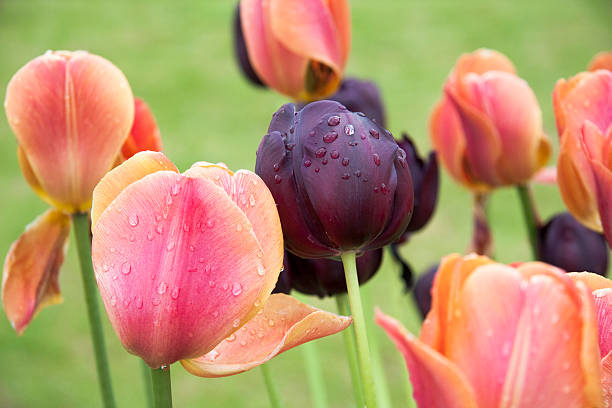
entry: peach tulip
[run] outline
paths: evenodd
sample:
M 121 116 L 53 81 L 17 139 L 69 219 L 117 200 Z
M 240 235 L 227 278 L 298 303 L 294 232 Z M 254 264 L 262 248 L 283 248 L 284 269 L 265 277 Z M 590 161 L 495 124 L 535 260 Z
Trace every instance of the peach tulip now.
M 379 312 L 376 317 L 378 323 L 383 327 L 405 357 L 414 390 L 414 396 L 419 407 L 471 408 L 515 407 L 546 408 L 552 407 L 603 407 L 597 322 L 591 291 L 584 282 L 573 282 L 564 271 L 546 264 L 534 262 L 511 266 L 496 263 L 486 257 L 450 255 L 443 259 L 432 287 L 432 308 L 425 320 L 419 338 L 414 337 L 395 320 Z
M 123 73 L 106 59 L 83 51 L 50 51 L 29 62 L 16 73 L 8 84 L 4 106 L 10 126 L 15 134 L 18 144 L 17 152 L 23 175 L 34 191 L 53 207 L 34 221 L 11 247 L 4 263 L 2 296 L 5 312 L 16 331 L 21 334 L 36 313 L 46 305 L 61 302 L 57 275 L 63 260 L 70 228 L 70 213 L 89 211 L 94 186 L 114 164 L 128 135 L 134 115 L 134 102 L 130 87 Z
M 443 164 L 454 178 L 463 185 L 475 191 L 486 191 L 496 187 L 526 183 L 548 160 L 551 153 L 550 141 L 543 132 L 541 112 L 534 93 L 525 81 L 517 76 L 513 64 L 502 54 L 488 49 L 479 49 L 472 53 L 462 55 L 449 75 L 444 86 L 444 95 L 433 111 L 430 120 L 430 131 L 433 144 Z
M 589 64 L 588 69 L 590 71 L 595 71 L 600 69 L 604 69 L 612 72 L 612 50 L 607 52 L 601 52 L 595 55 Z
M 260 80 L 271 88 L 296 100 L 305 101 L 321 99 L 334 93 L 340 82 L 348 57 L 351 39 L 351 29 L 349 5 L 347 0 L 242 0 L 240 4 L 240 17 L 249 60 Z
M 610 181 L 612 179 L 610 155 L 610 145 L 612 141 L 612 72 L 605 70 L 600 70 L 593 72 L 583 72 L 568 80 L 561 79 L 557 82 L 553 95 L 555 114 L 561 144 L 557 167 L 557 173 L 559 188 L 564 202 L 574 217 L 589 228 L 599 231 L 603 230 L 609 242 L 612 242 L 612 209 L 609 205 L 612 192 Z
M 126 160 L 138 152 L 147 150 L 152 151 L 162 151 L 162 144 L 161 135 L 155 119 L 148 105 L 141 98 L 134 98 L 134 120 L 128 137 L 121 148 L 121 152 L 122 160 Z
M 352 320 L 315 309 L 283 294 L 270 295 L 277 281 L 283 262 L 283 243 L 279 217 L 271 194 L 261 179 L 253 173 L 243 169 L 233 174 L 224 164 L 196 163 L 182 175 L 162 153 L 140 152 L 109 172 L 95 188 L 92 208 L 93 260 L 98 285 L 111 323 L 125 348 L 154 368 L 180 361 L 193 374 L 210 377 L 236 374 L 263 363 L 278 353 L 307 341 L 334 333 L 347 327 Z

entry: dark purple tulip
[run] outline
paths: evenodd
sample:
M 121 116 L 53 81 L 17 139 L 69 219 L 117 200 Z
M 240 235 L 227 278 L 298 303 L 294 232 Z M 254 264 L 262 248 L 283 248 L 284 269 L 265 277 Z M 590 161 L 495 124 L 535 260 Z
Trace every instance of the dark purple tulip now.
M 233 20 L 233 38 L 235 55 L 239 68 L 246 78 L 253 84 L 260 87 L 265 87 L 265 86 L 256 73 L 251 64 L 249 59 L 245 41 L 243 34 L 240 13 L 240 4 L 237 4 Z
M 439 175 L 437 158 L 435 152 L 430 152 L 426 161 L 420 157 L 416 147 L 412 141 L 405 132 L 402 139 L 397 143 L 406 153 L 406 160 L 410 168 L 412 178 L 414 193 L 414 208 L 411 220 L 405 232 L 402 237 L 401 241 L 406 240 L 409 234 L 418 231 L 426 225 L 432 216 L 436 207 L 439 187 Z
M 288 251 L 285 251 L 285 270 L 280 274 L 289 276 L 292 288 L 305 294 L 316 295 L 320 297 L 331 296 L 338 294 L 347 292 L 344 270 L 341 262 L 333 259 L 305 259 L 292 254 Z M 379 249 L 365 252 L 364 254 L 357 258 L 357 271 L 360 284 L 363 284 L 373 277 L 378 270 L 381 264 L 383 253 L 382 247 Z
M 353 112 L 361 112 L 374 121 L 383 127 L 386 127 L 384 104 L 379 90 L 375 83 L 370 81 L 350 77 L 343 79 L 337 91 L 331 96 L 325 99 L 337 101 Z M 300 104 L 300 109 L 305 105 Z
M 561 213 L 554 216 L 543 226 L 539 228 L 538 241 L 538 259 L 561 268 L 569 272 L 574 271 L 587 271 L 606 276 L 608 267 L 609 248 L 603 235 L 586 228 L 576 220 L 568 213 Z
M 286 248 L 298 256 L 309 258 L 333 257 L 349 251 L 361 252 L 382 247 L 398 239 L 409 223 L 413 205 L 413 188 L 405 152 L 399 147 L 389 132 L 363 115 L 354 113 L 335 101 L 324 100 L 312 103 L 297 112 L 294 104 L 286 104 L 274 115 L 267 133 L 258 147 L 255 171 L 268 186 L 276 202 L 284 234 Z
M 431 291 L 434 279 L 438 269 L 439 265 L 433 265 L 418 277 L 413 294 L 422 317 L 425 318 L 431 308 L 431 303 L 432 299 L 431 295 Z
M 287 251 L 285 251 L 283 262 L 283 269 L 280 274 L 275 287 L 272 293 L 279 293 L 290 294 L 292 287 L 292 277 L 288 269 L 289 268 L 288 264 Z

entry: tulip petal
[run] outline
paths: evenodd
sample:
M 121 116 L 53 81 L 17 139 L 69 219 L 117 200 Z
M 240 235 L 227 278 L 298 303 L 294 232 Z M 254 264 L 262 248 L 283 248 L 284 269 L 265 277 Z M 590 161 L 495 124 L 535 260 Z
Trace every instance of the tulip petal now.
M 612 406 L 612 351 L 606 355 L 606 356 L 602 361 L 601 385 L 602 385 L 604 400 L 604 406 L 607 407 Z
M 89 209 L 94 186 L 111 167 L 132 124 L 134 104 L 129 84 L 121 71 L 104 58 L 79 51 L 72 53 L 62 52 L 48 53 L 33 60 L 18 71 L 8 84 L 5 106 L 10 125 L 29 162 L 32 170 L 46 194 L 41 197 L 59 208 L 69 211 L 85 211 Z
M 566 117 L 565 108 L 563 104 L 565 98 L 570 92 L 584 77 L 589 74 L 582 72 L 573 77 L 568 80 L 563 79 L 559 79 L 555 85 L 553 93 L 553 105 L 556 123 L 559 136 L 562 142 L 563 133 L 565 133 L 566 121 Z
M 113 200 L 129 185 L 147 175 L 160 171 L 173 171 L 179 173 L 174 165 L 164 154 L 159 152 L 146 151 L 137 153 L 127 160 L 121 165 L 116 167 L 105 175 L 94 189 L 91 213 L 92 223 L 92 229 L 104 211 Z
M 259 255 L 262 249 L 245 214 L 228 196 L 224 190 L 205 178 L 184 177 L 171 171 L 158 171 L 128 185 L 108 206 L 94 226 L 93 258 L 98 284 L 109 317 L 125 348 L 141 357 L 152 367 L 203 355 L 242 325 L 257 311 L 256 302 L 265 283 L 265 268 Z
M 592 170 L 597 188 L 597 203 L 603 231 L 609 244 L 612 243 L 612 214 L 609 209 L 612 208 L 612 172 L 607 168 L 601 164 L 603 163 L 592 160 L 591 162 Z
M 601 52 L 594 56 L 589 64 L 588 69 L 590 71 L 596 71 L 602 69 L 612 71 L 612 51 L 607 52 Z
M 542 169 L 535 174 L 532 180 L 536 183 L 541 184 L 548 184 L 553 185 L 557 184 L 557 170 L 556 166 L 550 166 Z
M 403 328 L 399 322 L 377 310 L 376 315 L 376 321 L 387 333 L 404 357 L 410 373 L 410 379 L 414 392 L 414 396 L 419 407 L 436 408 L 477 408 L 473 389 L 464 375 L 457 366 L 436 351 L 417 339 Z
M 471 53 L 462 55 L 458 60 L 451 74 L 451 82 L 456 82 L 458 77 L 460 80 L 465 77 L 470 73 L 481 75 L 490 71 L 498 71 L 512 74 L 516 74 L 515 68 L 511 61 L 504 55 L 494 50 L 486 49 L 479 49 Z M 458 91 L 463 94 L 466 91 L 462 89 L 463 84 L 458 82 Z
M 154 117 L 148 105 L 142 99 L 134 98 L 135 105 L 134 108 L 134 120 L 128 137 L 121 148 L 121 153 L 125 161 L 138 152 L 143 151 L 162 151 L 162 142 L 160 132 Z
M 262 311 L 249 321 L 239 330 L 223 341 L 207 354 L 198 358 L 181 361 L 182 365 L 192 374 L 204 377 L 219 377 L 237 374 L 251 369 L 264 363 L 279 354 L 304 343 L 342 331 L 351 324 L 352 318 L 332 314 L 301 303 L 293 297 L 283 294 L 273 294 L 267 301 Z
M 2 300 L 7 317 L 18 334 L 22 334 L 27 327 L 34 315 L 47 306 L 62 302 L 58 279 L 59 270 L 63 262 L 68 243 L 70 228 L 70 218 L 59 210 L 49 209 L 26 227 L 25 231 L 11 246 L 5 260 L 2 287 Z

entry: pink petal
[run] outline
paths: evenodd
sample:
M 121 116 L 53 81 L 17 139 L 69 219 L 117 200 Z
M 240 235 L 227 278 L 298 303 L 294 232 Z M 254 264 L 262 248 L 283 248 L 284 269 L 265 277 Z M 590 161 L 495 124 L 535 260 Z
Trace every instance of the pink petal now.
M 20 334 L 26 329 L 34 315 L 47 306 L 62 302 L 58 279 L 59 270 L 64 260 L 70 229 L 70 218 L 58 210 L 50 209 L 26 227 L 25 231 L 11 246 L 5 260 L 2 287 L 2 299 L 5 312 L 14 329 Z
M 557 184 L 557 170 L 556 166 L 550 166 L 542 169 L 535 174 L 533 178 L 533 182 L 540 184 L 548 184 L 553 185 Z
M 232 334 L 204 356 L 194 359 L 181 361 L 184 367 L 193 374 L 204 377 L 219 377 L 237 374 L 248 370 L 262 364 L 281 353 L 306 342 L 337 333 L 350 325 L 352 319 L 323 311 L 301 303 L 291 296 L 280 294 L 274 294 L 267 301 L 262 311 L 249 321 L 239 330 Z
M 253 231 L 253 226 L 244 213 L 228 196 L 224 190 L 205 178 L 185 177 L 169 171 L 158 171 L 130 184 L 108 206 L 94 226 L 93 257 L 97 280 L 106 309 L 115 330 L 127 351 L 142 357 L 152 368 L 206 354 L 223 339 L 245 323 L 257 310 L 257 301 L 266 282 L 263 262 L 259 255 L 263 249 Z
M 612 288 L 608 288 L 604 289 L 594 290 L 593 295 L 595 303 L 595 309 L 597 314 L 597 318 L 599 337 L 599 344 L 600 354 L 602 358 L 612 351 Z
M 607 407 L 612 406 L 612 352 L 609 352 L 606 356 L 602 361 L 602 366 L 601 385 L 603 390 L 604 402 L 604 406 Z

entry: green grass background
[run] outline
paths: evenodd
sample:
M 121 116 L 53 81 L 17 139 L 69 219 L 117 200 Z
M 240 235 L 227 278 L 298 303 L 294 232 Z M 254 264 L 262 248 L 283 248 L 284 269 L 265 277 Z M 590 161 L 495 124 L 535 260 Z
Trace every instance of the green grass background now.
M 126 73 L 135 94 L 147 100 L 159 122 L 167 154 L 182 170 L 199 160 L 226 162 L 232 168 L 254 168 L 256 147 L 267 128 L 271 115 L 286 99 L 274 93 L 251 88 L 239 74 L 232 56 L 230 21 L 235 2 L 222 0 L 178 1 L 78 1 L 0 0 L 0 93 L 18 67 L 49 49 L 85 49 L 108 58 Z M 512 0 L 419 0 L 353 0 L 352 5 L 353 45 L 347 73 L 375 80 L 380 85 L 387 107 L 390 130 L 397 135 L 404 129 L 411 133 L 422 151 L 431 148 L 426 126 L 431 108 L 440 95 L 442 82 L 458 56 L 481 46 L 500 50 L 514 61 L 521 76 L 532 86 L 542 107 L 546 132 L 557 142 L 550 96 L 556 79 L 580 72 L 596 52 L 612 48 L 612 3 L 608 0 Z M 16 335 L 6 319 L 0 318 L 0 407 L 96 407 L 100 405 L 79 273 L 75 258 L 75 248 L 72 244 L 60 277 L 65 303 L 43 310 L 21 338 Z M 438 210 L 432 223 L 401 250 L 420 271 L 448 253 L 465 251 L 471 230 L 471 199 L 467 191 L 457 186 L 444 173 Z M 172 371 L 175 407 L 266 407 L 268 402 L 259 370 L 223 379 L 202 379 L 189 375 L 177 364 Z M 0 186 L 4 198 L 0 202 L 0 251 L 3 255 L 24 227 L 46 208 L 22 179 L 15 155 L 16 143 L 3 114 L 0 123 Z M 529 260 L 529 253 L 515 190 L 505 189 L 494 194 L 490 207 L 497 259 L 507 262 Z M 104 317 L 116 396 L 120 407 L 144 407 L 138 359 L 126 353 Z M 387 258 L 383 268 L 365 289 L 372 303 L 399 317 L 414 331 L 418 330 L 409 299 L 402 295 L 397 269 Z M 352 406 L 352 393 L 340 335 L 317 341 L 332 407 Z M 274 359 L 270 365 L 286 407 L 311 407 L 300 348 L 294 349 Z M 404 367 L 399 354 L 380 330 L 375 329 L 395 406 L 405 406 Z M 536 187 L 536 196 L 541 212 L 547 216 L 563 208 L 555 187 Z M 307 300 L 313 304 L 335 312 L 334 301 Z

